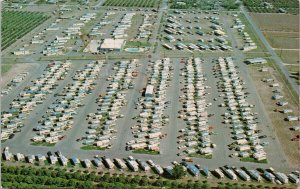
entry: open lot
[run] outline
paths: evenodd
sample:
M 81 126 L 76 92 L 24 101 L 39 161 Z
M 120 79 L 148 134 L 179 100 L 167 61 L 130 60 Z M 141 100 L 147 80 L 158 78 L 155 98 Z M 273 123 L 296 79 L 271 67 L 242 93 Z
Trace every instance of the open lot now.
M 1 88 L 5 88 L 5 85 L 14 78 L 14 77 L 22 72 L 27 72 L 37 67 L 37 64 L 3 64 L 2 62 L 1 67 L 1 82 L 0 84 Z
M 282 94 L 286 99 L 289 103 L 288 107 L 283 107 L 287 109 L 292 109 L 294 113 L 290 113 L 298 115 L 298 103 L 296 98 L 290 98 L 290 94 L 282 82 L 282 79 L 274 69 L 272 62 L 266 66 L 250 66 L 249 70 L 254 80 L 255 85 L 258 90 L 258 92 L 262 99 L 265 103 L 265 107 L 273 124 L 276 134 L 279 139 L 282 146 L 286 146 L 282 148 L 286 152 L 287 156 L 292 164 L 297 165 L 299 164 L 298 153 L 299 155 L 299 147 L 297 141 L 291 141 L 290 139 L 295 137 L 295 135 L 299 132 L 291 130 L 292 126 L 297 125 L 297 122 L 289 122 L 284 119 L 290 114 L 286 114 L 279 112 L 273 111 L 277 109 L 281 110 L 284 108 L 276 106 L 275 101 L 271 98 L 272 94 L 272 88 L 268 86 L 269 84 L 262 81 L 263 79 L 268 78 L 272 78 L 276 81 L 280 83 L 280 91 L 282 91 Z M 268 72 L 261 72 L 262 67 L 268 67 Z M 271 89 L 266 91 L 266 87 Z

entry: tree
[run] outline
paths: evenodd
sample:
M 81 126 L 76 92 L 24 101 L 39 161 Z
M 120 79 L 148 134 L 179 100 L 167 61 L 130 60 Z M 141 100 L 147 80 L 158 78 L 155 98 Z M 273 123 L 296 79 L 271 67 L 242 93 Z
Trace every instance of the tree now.
M 210 187 L 208 183 L 207 182 L 203 182 L 202 187 L 202 189 L 209 189 Z
M 183 177 L 186 173 L 186 172 L 183 167 L 182 165 L 175 165 L 173 169 L 173 178 L 175 179 L 179 179 Z
M 194 185 L 194 189 L 201 189 L 202 187 L 201 183 L 197 182 L 195 182 Z
M 160 179 L 158 179 L 153 183 L 155 187 L 156 186 L 162 187 L 163 185 L 163 181 L 160 177 Z
M 76 180 L 75 179 L 72 179 L 68 180 L 68 186 L 73 187 L 75 187 L 76 184 Z
M 139 184 L 142 186 L 146 186 L 148 183 L 148 179 L 146 177 L 142 177 L 142 179 L 141 179 Z
M 131 183 L 136 184 L 138 184 L 140 182 L 141 178 L 140 176 L 136 176 L 132 178 Z

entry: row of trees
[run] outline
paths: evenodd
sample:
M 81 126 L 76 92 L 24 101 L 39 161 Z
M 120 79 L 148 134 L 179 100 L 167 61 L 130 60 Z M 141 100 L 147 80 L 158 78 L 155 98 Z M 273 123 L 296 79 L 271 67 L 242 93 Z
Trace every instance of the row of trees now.
M 78 188 L 98 188 L 96 187 L 105 188 L 155 188 L 159 187 L 176 188 L 209 188 L 209 185 L 205 182 L 206 183 L 196 182 L 188 182 L 173 180 L 149 178 L 145 176 L 134 176 L 121 174 L 110 175 L 109 173 L 103 174 L 104 173 L 88 172 L 84 173 L 79 170 L 77 171 L 74 170 L 68 171 L 66 169 L 56 168 L 57 169 L 43 167 L 41 168 L 37 168 L 29 166 L 10 166 L 2 165 L 1 172 L 2 170 L 2 181 L 3 187 L 10 188 L 59 188 L 63 187 Z
M 228 1 L 224 1 L 222 4 L 222 8 L 223 7 L 227 10 L 234 10 L 239 8 L 240 4 L 240 3 L 235 0 L 226 0 Z
M 159 188 L 163 187 L 168 188 L 181 188 L 204 189 L 211 188 L 206 181 L 196 181 L 190 180 L 186 181 L 181 178 L 186 174 L 186 172 L 181 165 L 174 166 L 173 173 L 173 179 L 179 179 L 181 180 L 173 180 L 163 179 L 160 177 L 157 179 L 153 177 L 134 175 L 114 174 L 92 171 L 93 172 L 69 169 L 70 170 L 50 167 L 41 167 L 43 168 L 28 166 L 7 166 L 2 164 L 1 170 L 2 174 L 2 187 L 7 188 L 79 188 L 85 189 L 98 188 Z M 241 189 L 270 188 L 268 187 L 262 187 L 260 184 L 257 188 L 255 185 L 239 185 L 236 183 L 232 184 L 228 183 L 219 183 L 216 188 L 223 189 Z
M 264 2 L 271 3 L 274 7 L 275 8 L 299 8 L 299 1 L 297 0 L 265 0 L 243 0 L 243 2 L 246 6 L 251 7 L 262 7 L 265 5 L 263 4 Z

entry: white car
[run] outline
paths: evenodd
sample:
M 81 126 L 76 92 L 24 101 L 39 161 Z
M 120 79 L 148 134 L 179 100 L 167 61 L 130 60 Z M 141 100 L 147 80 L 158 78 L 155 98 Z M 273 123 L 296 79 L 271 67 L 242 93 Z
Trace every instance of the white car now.
M 154 166 L 155 165 L 153 161 L 152 160 L 148 160 L 147 162 L 150 166 Z

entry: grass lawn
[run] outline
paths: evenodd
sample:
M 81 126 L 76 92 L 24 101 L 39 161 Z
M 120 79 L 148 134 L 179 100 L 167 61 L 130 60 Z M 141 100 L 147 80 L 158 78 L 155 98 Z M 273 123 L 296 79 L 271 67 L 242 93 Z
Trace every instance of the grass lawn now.
M 136 149 L 138 150 L 134 150 L 133 153 L 145 154 L 156 155 L 160 153 L 156 151 L 154 151 L 144 149 Z
M 12 67 L 12 65 L 10 64 L 2 64 L 1 67 L 1 74 L 3 74 L 9 71 Z
M 47 166 L 51 165 L 48 160 L 44 160 L 44 165 Z
M 148 42 L 134 41 L 128 41 L 127 43 L 126 41 L 125 48 L 142 47 L 149 47 L 152 45 Z
M 86 146 L 82 146 L 81 149 L 86 150 L 105 150 L 105 148 L 101 147 L 99 147 L 91 145 L 84 145 Z
M 212 159 L 212 155 L 205 155 L 195 153 L 187 155 L 190 157 L 203 158 L 208 159 Z
M 295 65 L 297 64 L 293 65 L 290 65 L 286 66 L 289 71 L 292 72 L 299 72 L 300 70 L 299 69 L 299 65 Z
M 258 160 L 253 159 L 255 158 L 246 157 L 244 158 L 240 158 L 240 161 L 248 162 L 261 163 L 268 163 L 267 159 L 258 161 Z
M 275 50 L 275 51 L 280 58 L 281 58 L 284 63 L 290 64 L 294 64 L 298 66 L 299 62 L 299 57 L 300 59 L 299 52 L 300 51 L 288 50 Z
M 49 144 L 51 143 L 41 142 L 32 142 L 31 145 L 40 146 L 49 146 L 50 147 L 55 146 L 55 143 Z

